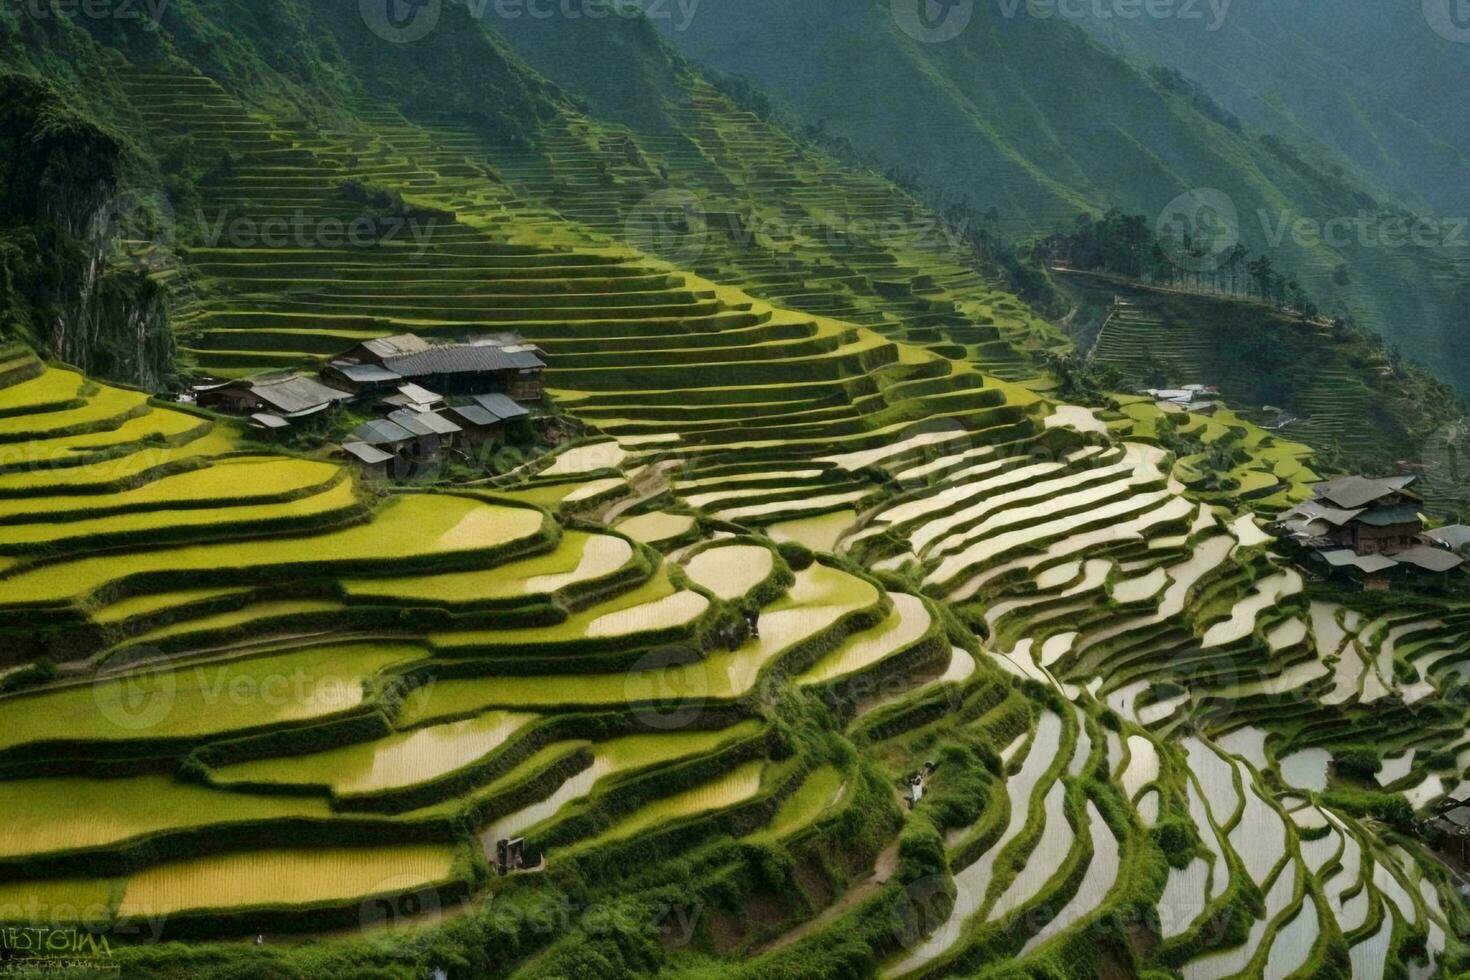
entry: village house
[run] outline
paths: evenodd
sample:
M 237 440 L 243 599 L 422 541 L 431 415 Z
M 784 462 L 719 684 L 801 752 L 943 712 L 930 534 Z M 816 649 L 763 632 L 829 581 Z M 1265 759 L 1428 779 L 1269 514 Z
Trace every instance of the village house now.
M 219 383 L 198 385 L 192 389 L 199 407 L 241 416 L 249 416 L 258 427 L 273 430 L 285 428 L 293 421 L 317 415 L 335 408 L 352 397 L 339 390 L 325 385 L 313 378 L 300 375 L 273 374 Z
M 444 414 L 454 420 L 463 429 L 462 446 L 471 451 L 504 442 L 508 424 L 529 417 L 531 412 L 506 395 L 497 393 L 474 395 L 468 404 L 452 406 L 444 410 Z
M 1166 411 L 1187 411 L 1192 413 L 1210 415 L 1214 414 L 1220 407 L 1217 399 L 1220 393 L 1219 389 L 1198 384 L 1191 384 L 1178 389 L 1144 389 L 1144 393 L 1154 398 L 1158 407 Z
M 420 474 L 424 468 L 438 463 L 457 446 L 463 430 L 461 426 L 442 414 L 399 409 L 384 418 L 364 423 L 353 430 L 341 448 L 356 460 L 366 476 L 375 476 L 380 469 L 384 475 L 399 478 Z
M 1375 480 L 1353 475 L 1315 485 L 1313 499 L 1282 514 L 1273 527 L 1278 533 L 1307 549 L 1333 572 L 1355 575 L 1367 590 L 1388 590 L 1395 581 L 1424 581 L 1441 586 L 1449 574 L 1466 563 L 1446 542 L 1470 539 L 1451 529 L 1425 533 L 1419 516 L 1420 498 L 1409 490 L 1416 478 L 1409 475 Z
M 417 437 L 411 432 L 391 421 L 381 419 L 364 423 L 352 431 L 342 448 L 356 459 L 360 464 L 388 477 L 402 478 L 412 475 L 416 464 L 415 452 Z M 371 448 L 376 453 L 366 453 L 363 448 Z M 371 475 L 365 470 L 365 475 Z
M 361 475 L 366 479 L 374 481 L 386 480 L 393 474 L 391 470 L 396 458 L 393 454 L 375 446 L 360 442 L 346 442 L 340 447 L 342 452 L 356 464 Z
M 406 409 L 420 413 L 432 412 L 444 407 L 444 397 L 411 382 L 398 387 L 396 392 L 382 400 L 381 407 L 390 412 L 401 409 Z
M 1319 549 L 1347 549 L 1360 556 L 1393 555 L 1421 545 L 1422 526 L 1419 516 L 1421 500 L 1408 489 L 1417 478 L 1406 476 L 1378 479 L 1350 476 L 1318 484 L 1313 488 L 1314 499 L 1282 514 L 1277 522 L 1284 533 L 1306 546 Z
M 408 382 L 434 391 L 460 395 L 499 392 L 519 401 L 539 401 L 543 396 L 543 376 L 546 365 L 541 350 L 515 334 L 497 334 L 454 343 L 435 343 L 409 333 L 363 342 L 333 360 L 322 370 L 322 378 L 329 384 L 358 396 L 398 388 Z
M 413 434 L 417 443 L 417 455 L 420 462 L 437 461 L 447 451 L 455 446 L 462 429 L 450 419 L 432 412 L 424 413 L 401 409 L 388 414 L 387 421 L 397 425 Z

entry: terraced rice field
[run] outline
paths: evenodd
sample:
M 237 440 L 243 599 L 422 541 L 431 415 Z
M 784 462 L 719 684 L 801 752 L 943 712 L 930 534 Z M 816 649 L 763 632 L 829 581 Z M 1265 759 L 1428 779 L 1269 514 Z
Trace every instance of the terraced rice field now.
M 535 719 L 535 715 L 494 712 L 466 721 L 424 728 L 373 743 L 351 746 L 312 755 L 243 763 L 216 771 L 213 778 L 218 785 L 247 784 L 287 784 L 328 787 L 334 795 L 366 794 L 427 781 L 459 770 L 503 747 L 510 738 Z
M 180 912 L 223 908 L 306 907 L 336 900 L 409 892 L 449 879 L 456 855 L 450 848 L 425 846 L 387 850 L 327 849 L 312 851 L 264 851 L 245 856 L 216 857 L 160 866 L 128 879 L 117 913 L 123 919 L 165 916 Z
M 548 352 L 552 396 L 593 434 L 512 480 L 378 495 L 322 458 L 263 452 L 227 422 L 45 366 L 0 392 L 0 669 L 34 687 L 0 695 L 1 918 L 27 899 L 103 907 L 105 919 L 172 915 L 180 938 L 233 941 L 265 929 L 313 936 L 324 966 L 365 905 L 430 889 L 453 926 L 427 916 L 415 928 L 466 930 L 498 976 L 550 976 L 606 939 L 581 929 L 492 938 L 470 902 L 654 903 L 675 888 L 713 920 L 688 951 L 638 939 L 654 966 L 740 976 L 797 976 L 841 942 L 861 975 L 967 976 L 1011 964 L 1039 975 L 1089 975 L 1103 946 L 1117 975 L 1305 977 L 1346 962 L 1369 977 L 1401 962 L 1423 972 L 1463 955 L 1461 899 L 1403 820 L 1387 848 L 1398 793 L 1421 815 L 1462 784 L 1470 727 L 1450 693 L 1470 657 L 1470 614 L 1450 600 L 1326 596 L 1274 551 L 1252 514 L 1298 497 L 1311 476 L 1309 455 L 1228 414 L 1189 423 L 1205 441 L 1239 437 L 1242 494 L 1203 492 L 1189 462 L 1160 449 L 1153 407 L 1124 399 L 1116 411 L 1056 404 L 1032 356 L 1058 344 L 1053 332 L 951 250 L 898 239 L 713 242 L 685 267 L 624 241 L 628 216 L 648 194 L 684 178 L 706 191 L 711 214 L 738 196 L 829 224 L 893 211 L 902 196 L 787 139 L 709 89 L 673 111 L 679 135 L 627 134 L 566 111 L 520 148 L 382 105 L 339 128 L 252 111 L 207 77 L 134 72 L 126 79 L 145 131 L 189 133 L 203 154 L 234 146 L 238 159 L 205 182 L 207 205 L 351 216 L 341 182 L 355 179 L 454 216 L 424 250 L 181 247 L 194 284 L 179 324 L 190 363 L 221 376 L 318 362 L 355 342 L 408 329 L 432 337 L 514 328 Z M 528 867 L 499 875 L 498 844 L 524 837 Z M 1336 762 L 1373 745 L 1371 773 Z M 908 777 L 924 770 L 927 791 L 910 806 Z M 1125 915 L 1149 940 L 1109 931 Z

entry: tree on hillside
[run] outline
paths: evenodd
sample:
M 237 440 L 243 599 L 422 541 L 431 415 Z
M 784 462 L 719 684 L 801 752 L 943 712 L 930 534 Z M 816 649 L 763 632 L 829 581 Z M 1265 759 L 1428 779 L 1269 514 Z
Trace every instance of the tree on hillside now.
M 1243 244 L 1237 243 L 1229 252 L 1226 257 L 1225 266 L 1229 276 L 1231 295 L 1238 295 L 1240 291 L 1239 283 L 1241 275 L 1249 258 L 1249 251 Z

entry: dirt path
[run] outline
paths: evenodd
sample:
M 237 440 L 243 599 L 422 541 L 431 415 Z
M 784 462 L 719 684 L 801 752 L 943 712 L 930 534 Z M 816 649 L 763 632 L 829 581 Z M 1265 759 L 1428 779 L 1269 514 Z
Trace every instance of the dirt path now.
M 609 525 L 629 510 L 645 501 L 662 493 L 670 487 L 668 474 L 679 467 L 680 462 L 671 460 L 666 460 L 651 465 L 630 482 L 630 494 L 608 504 L 589 516 L 600 523 Z
M 820 930 L 880 890 L 891 879 L 897 868 L 899 856 L 899 844 L 897 839 L 876 857 L 872 871 L 867 877 L 856 883 L 836 901 L 816 916 L 758 950 L 757 954 L 772 952 L 785 948 Z

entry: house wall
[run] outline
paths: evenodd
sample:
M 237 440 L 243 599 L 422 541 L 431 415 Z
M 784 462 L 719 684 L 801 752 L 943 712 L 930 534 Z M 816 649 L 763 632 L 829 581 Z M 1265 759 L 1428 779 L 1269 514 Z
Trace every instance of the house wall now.
M 251 392 L 242 390 L 220 390 L 200 393 L 197 400 L 201 407 L 218 411 L 236 414 L 249 414 L 261 411 L 266 408 L 265 404 Z
M 1406 524 L 1383 527 L 1374 527 L 1355 523 L 1351 526 L 1353 534 L 1353 546 L 1358 553 L 1366 555 L 1381 554 L 1389 555 L 1415 547 L 1421 529 L 1418 524 Z
M 506 392 L 514 401 L 539 401 L 543 398 L 544 392 L 543 380 L 540 373 L 532 375 L 519 375 L 508 380 L 506 387 Z

